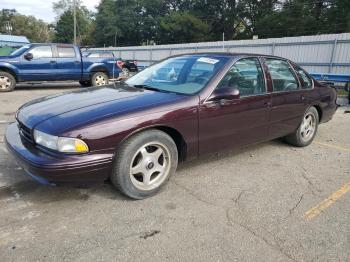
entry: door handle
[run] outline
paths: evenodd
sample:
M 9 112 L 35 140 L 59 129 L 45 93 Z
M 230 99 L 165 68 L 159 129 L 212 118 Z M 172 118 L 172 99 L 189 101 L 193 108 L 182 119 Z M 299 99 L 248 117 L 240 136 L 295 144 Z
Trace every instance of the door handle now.
M 53 64 L 54 63 L 56 63 L 56 61 L 52 60 L 49 62 Z
M 230 100 L 226 99 L 223 99 L 219 100 L 219 105 L 221 106 L 225 106 L 230 104 Z
M 79 61 L 73 61 L 77 64 L 81 62 Z
M 304 101 L 305 100 L 305 96 L 303 95 L 301 95 L 301 100 Z

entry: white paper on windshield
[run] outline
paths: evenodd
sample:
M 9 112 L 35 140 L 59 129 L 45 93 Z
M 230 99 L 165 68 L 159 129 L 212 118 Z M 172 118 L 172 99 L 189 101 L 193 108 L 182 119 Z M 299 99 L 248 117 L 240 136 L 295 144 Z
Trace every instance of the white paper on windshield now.
M 201 62 L 212 64 L 217 64 L 215 63 L 219 62 L 219 60 L 205 57 L 202 57 L 200 58 L 196 61 Z

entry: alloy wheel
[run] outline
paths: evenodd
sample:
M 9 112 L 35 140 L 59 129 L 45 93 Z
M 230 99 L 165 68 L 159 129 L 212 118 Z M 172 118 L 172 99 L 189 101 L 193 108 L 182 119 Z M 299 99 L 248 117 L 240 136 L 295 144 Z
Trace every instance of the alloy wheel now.
M 168 177 L 171 165 L 170 152 L 164 144 L 157 142 L 151 142 L 153 143 L 148 143 L 139 148 L 133 157 L 131 162 L 130 169 L 130 176 L 132 184 L 139 190 L 152 190 L 156 188 L 162 184 L 164 180 Z
M 10 78 L 9 78 L 5 76 L 0 76 L 0 89 L 6 90 L 6 89 L 10 88 L 11 84 L 11 82 Z
M 311 139 L 312 139 L 316 129 L 316 119 L 315 115 L 311 112 L 310 112 L 305 115 L 302 123 L 300 129 L 301 137 L 303 141 L 307 142 Z
M 95 82 L 97 86 L 101 86 L 106 84 L 106 80 L 104 76 L 100 75 L 99 75 L 95 78 Z

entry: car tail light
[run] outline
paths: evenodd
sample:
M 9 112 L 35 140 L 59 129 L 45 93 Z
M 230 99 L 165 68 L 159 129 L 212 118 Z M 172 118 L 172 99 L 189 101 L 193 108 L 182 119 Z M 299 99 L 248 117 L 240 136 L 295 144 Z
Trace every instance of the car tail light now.
M 116 64 L 119 68 L 123 69 L 122 68 L 125 63 L 123 61 L 119 60 L 117 60 Z

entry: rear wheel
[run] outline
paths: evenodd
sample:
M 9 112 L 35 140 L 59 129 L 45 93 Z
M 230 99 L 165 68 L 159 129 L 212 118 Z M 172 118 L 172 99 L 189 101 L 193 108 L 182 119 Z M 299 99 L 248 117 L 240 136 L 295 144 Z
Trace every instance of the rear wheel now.
M 16 81 L 15 77 L 11 74 L 6 72 L 0 71 L 0 92 L 9 92 L 14 90 L 15 89 Z
M 310 107 L 305 114 L 301 123 L 298 129 L 293 133 L 285 137 L 285 140 L 289 143 L 295 146 L 302 147 L 307 146 L 312 143 L 313 140 L 317 132 L 318 128 L 319 121 L 319 117 L 317 109 L 314 107 Z
M 97 72 L 92 75 L 91 82 L 93 86 L 101 86 L 106 85 L 110 82 L 109 81 L 107 74 L 103 72 Z
M 157 193 L 175 171 L 178 163 L 178 154 L 176 145 L 170 136 L 163 132 L 158 130 L 150 130 L 135 135 L 130 138 L 118 149 L 113 172 L 111 176 L 112 183 L 124 194 L 133 199 L 143 199 L 152 196 Z

